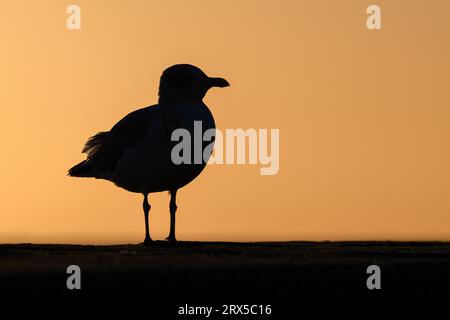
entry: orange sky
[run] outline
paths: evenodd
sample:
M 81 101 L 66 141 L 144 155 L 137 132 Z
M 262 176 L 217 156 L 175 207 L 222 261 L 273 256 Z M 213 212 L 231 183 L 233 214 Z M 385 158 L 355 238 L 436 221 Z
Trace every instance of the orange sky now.
M 233 86 L 225 90 L 211 90 L 205 100 L 212 110 L 219 128 L 280 128 L 280 172 L 274 176 L 260 176 L 258 165 L 216 165 L 207 167 L 199 178 L 178 193 L 177 237 L 182 240 L 258 241 L 262 240 L 429 239 L 450 240 L 450 18 L 450 2 L 445 0 L 347 1 L 252 0 L 237 1 L 137 1 L 106 1 L 6 0 L 1 3 L 0 24 L 0 135 L 1 159 L 0 242 L 53 242 L 108 243 L 141 242 L 145 233 L 140 195 L 129 193 L 105 181 L 68 178 L 66 170 L 84 158 L 80 151 L 86 139 L 97 131 L 106 130 L 130 111 L 156 102 L 159 77 L 163 69 L 175 63 L 194 63 L 210 75 L 226 77 Z M 154 239 L 166 238 L 169 229 L 168 194 L 151 194 L 151 230 Z M 370 31 L 365 26 L 367 5 L 377 3 L 382 9 L 382 30 Z M 72 3 L 81 6 L 82 30 L 66 30 L 66 7 Z

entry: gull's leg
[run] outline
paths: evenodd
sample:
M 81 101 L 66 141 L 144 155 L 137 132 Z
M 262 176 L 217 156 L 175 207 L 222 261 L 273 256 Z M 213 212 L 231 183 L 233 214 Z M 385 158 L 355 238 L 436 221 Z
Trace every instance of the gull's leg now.
M 144 246 L 149 245 L 151 244 L 152 240 L 150 236 L 149 229 L 149 222 L 148 220 L 149 212 L 151 208 L 151 206 L 148 201 L 148 194 L 144 194 L 143 208 L 144 212 L 145 222 L 145 238 L 143 244 Z
M 176 195 L 177 191 L 176 189 L 170 191 L 170 195 L 171 195 L 169 207 L 170 211 L 170 231 L 169 235 L 166 239 L 170 242 L 175 242 L 177 241 L 175 235 L 175 217 L 177 208 L 176 201 Z

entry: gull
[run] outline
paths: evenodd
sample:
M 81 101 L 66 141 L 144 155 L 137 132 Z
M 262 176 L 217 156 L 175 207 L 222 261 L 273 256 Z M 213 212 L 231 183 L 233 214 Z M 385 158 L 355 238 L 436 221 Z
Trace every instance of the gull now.
M 172 140 L 172 132 L 176 129 L 185 129 L 194 137 L 194 122 L 201 121 L 201 130 L 215 130 L 215 122 L 211 112 L 202 100 L 210 88 L 217 87 L 228 87 L 229 83 L 225 79 L 209 77 L 199 68 L 188 64 L 177 64 L 166 69 L 162 74 L 160 79 L 158 104 L 136 110 L 128 114 L 108 131 L 99 132 L 88 139 L 82 151 L 87 154 L 87 158 L 69 170 L 67 175 L 75 177 L 89 177 L 107 180 L 128 191 L 144 194 L 143 207 L 145 222 L 145 237 L 143 245 L 150 245 L 152 241 L 149 230 L 149 214 L 151 207 L 148 198 L 149 193 L 169 191 L 170 195 L 169 209 L 170 213 L 170 229 L 169 236 L 165 239 L 176 243 L 175 230 L 175 216 L 177 209 L 176 199 L 177 191 L 195 179 L 205 167 L 210 155 L 202 156 L 201 162 L 195 162 L 176 164 L 172 158 L 172 150 L 175 144 Z

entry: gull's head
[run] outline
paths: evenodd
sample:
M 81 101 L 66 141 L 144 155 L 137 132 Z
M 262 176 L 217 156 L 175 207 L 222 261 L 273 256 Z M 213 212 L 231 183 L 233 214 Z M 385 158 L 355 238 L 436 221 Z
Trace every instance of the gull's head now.
M 188 64 L 177 64 L 166 69 L 161 76 L 159 90 L 159 102 L 166 102 L 189 101 L 201 101 L 204 97 L 209 89 L 213 87 L 228 87 L 229 83 L 225 79 L 209 77 L 199 68 Z

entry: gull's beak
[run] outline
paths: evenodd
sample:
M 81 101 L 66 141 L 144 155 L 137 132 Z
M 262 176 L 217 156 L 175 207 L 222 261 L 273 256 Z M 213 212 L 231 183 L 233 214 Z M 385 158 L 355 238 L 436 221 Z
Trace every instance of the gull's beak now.
M 221 88 L 230 86 L 229 82 L 226 80 L 222 78 L 208 78 L 208 81 L 210 88 L 215 87 L 219 87 Z

